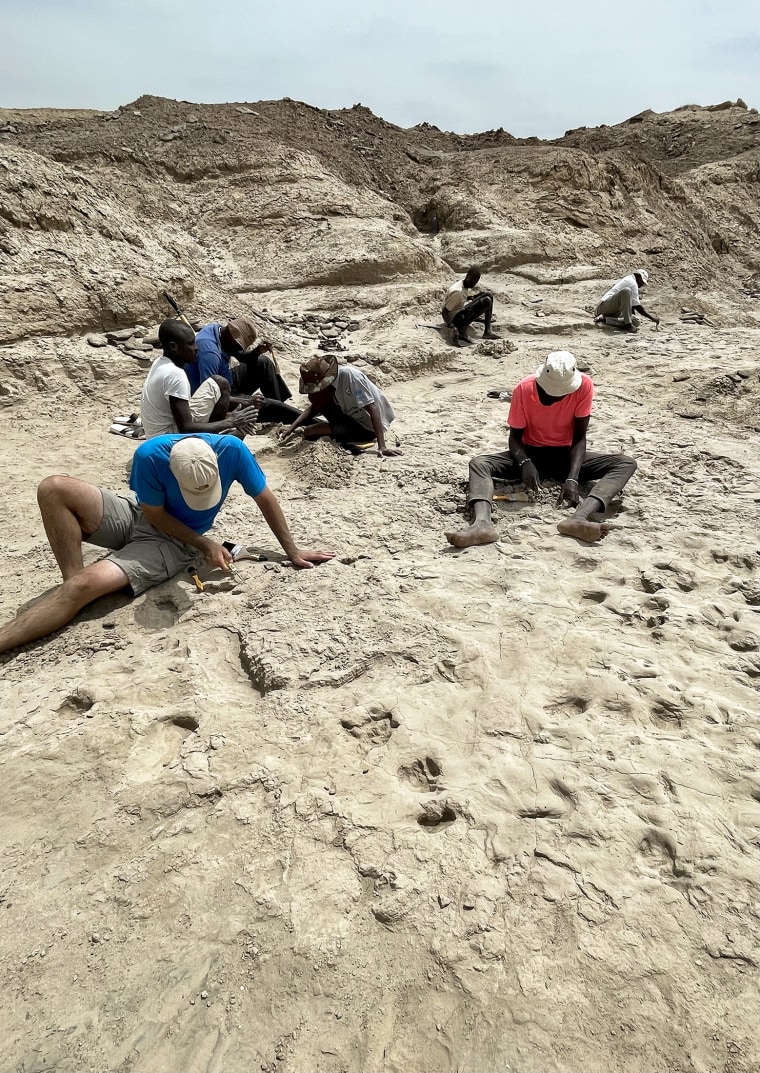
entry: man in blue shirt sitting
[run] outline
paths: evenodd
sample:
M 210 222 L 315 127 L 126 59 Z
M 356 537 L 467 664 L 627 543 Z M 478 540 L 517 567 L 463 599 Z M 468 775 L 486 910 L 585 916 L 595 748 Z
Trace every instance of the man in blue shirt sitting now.
M 265 398 L 259 407 L 259 422 L 291 422 L 300 413 L 297 409 L 286 404 L 291 394 L 271 356 L 272 344 L 264 340 L 251 349 L 257 338 L 257 327 L 248 317 L 238 317 L 224 325 L 215 322 L 206 325 L 196 334 L 195 341 L 198 354 L 197 361 L 186 369 L 193 395 L 206 379 L 221 375 L 228 380 L 232 393 L 232 409 L 239 405 L 251 405 L 251 397 L 257 391 Z M 230 357 L 235 357 L 239 364 L 233 370 L 230 365 Z
M 232 557 L 224 546 L 205 534 L 210 530 L 233 482 L 238 481 L 255 502 L 292 564 L 305 570 L 333 558 L 334 552 L 300 549 L 294 541 L 275 495 L 267 488 L 265 476 L 247 447 L 235 437 L 209 434 L 187 436 L 172 434 L 147 439 L 135 452 L 130 481 L 131 493 L 118 494 L 66 476 L 51 476 L 42 481 L 38 489 L 38 501 L 48 539 L 64 581 L 0 630 L 0 653 L 50 634 L 70 622 L 83 607 L 100 597 L 128 586 L 135 596 L 163 582 L 192 565 L 199 551 L 211 567 L 227 569 Z M 82 542 L 113 550 L 107 557 L 84 568 Z

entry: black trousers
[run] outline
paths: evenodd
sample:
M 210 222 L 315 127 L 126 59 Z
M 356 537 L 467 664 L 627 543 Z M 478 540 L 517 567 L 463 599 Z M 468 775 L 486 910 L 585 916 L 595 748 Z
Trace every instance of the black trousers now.
M 492 296 L 485 294 L 481 294 L 467 301 L 464 306 L 452 317 L 444 307 L 443 314 L 443 319 L 450 326 L 460 329 L 466 328 L 472 322 L 482 316 L 489 317 L 492 311 L 493 301 Z
M 579 482 L 597 481 L 590 494 L 601 501 L 605 510 L 614 496 L 619 493 L 633 475 L 637 467 L 636 460 L 624 455 L 586 453 L 579 475 Z M 512 482 L 521 482 L 521 468 L 515 461 L 510 451 L 480 455 L 470 461 L 470 468 L 468 503 L 480 500 L 491 501 L 494 493 L 494 479 Z M 552 479 L 562 483 L 566 480 L 570 466 L 570 447 L 537 447 L 524 445 L 526 453 L 538 470 L 541 479 Z
M 289 389 L 279 373 L 272 359 L 265 354 L 248 356 L 244 354 L 238 357 L 240 364 L 232 371 L 233 381 L 233 393 L 243 395 L 251 395 L 258 390 L 267 398 L 279 402 L 285 402 L 292 397 Z

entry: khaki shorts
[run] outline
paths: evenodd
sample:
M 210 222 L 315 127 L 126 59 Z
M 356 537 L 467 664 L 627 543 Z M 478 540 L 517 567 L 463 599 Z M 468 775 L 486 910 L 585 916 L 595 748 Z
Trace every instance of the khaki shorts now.
M 200 384 L 197 390 L 189 400 L 190 411 L 194 422 L 203 423 L 207 422 L 213 410 L 221 396 L 221 390 L 219 384 L 212 378 L 208 378 Z
M 107 558 L 122 569 L 135 596 L 171 578 L 194 563 L 197 553 L 195 548 L 160 532 L 148 523 L 133 493 L 116 494 L 106 489 L 101 489 L 104 510 L 102 523 L 96 532 L 85 538 L 86 543 L 108 549 L 114 549 Z

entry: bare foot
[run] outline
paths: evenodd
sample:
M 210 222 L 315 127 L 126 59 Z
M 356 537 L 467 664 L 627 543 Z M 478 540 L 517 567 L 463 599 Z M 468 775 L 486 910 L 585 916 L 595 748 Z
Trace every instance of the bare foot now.
M 595 542 L 602 539 L 611 531 L 609 524 L 571 517 L 558 524 L 558 531 L 562 534 L 589 542 Z
M 482 338 L 496 340 L 501 339 L 500 335 L 492 331 L 484 332 Z
M 449 543 L 456 547 L 464 548 L 476 545 L 483 545 L 498 541 L 498 531 L 493 524 L 486 522 L 475 522 L 466 529 L 445 534 Z

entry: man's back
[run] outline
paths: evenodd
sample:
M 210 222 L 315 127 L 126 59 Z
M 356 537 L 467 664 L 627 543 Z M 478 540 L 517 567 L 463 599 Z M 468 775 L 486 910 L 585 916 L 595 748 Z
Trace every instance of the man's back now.
M 206 325 L 196 334 L 195 341 L 198 355 L 197 361 L 187 368 L 187 374 L 193 393 L 198 390 L 200 384 L 210 377 L 222 374 L 232 385 L 232 374 L 230 369 L 228 356 L 224 352 L 221 342 L 221 325 L 215 322 Z
M 377 406 L 383 426 L 387 429 L 395 416 L 394 412 L 386 396 L 365 374 L 349 365 L 339 367 L 334 386 L 336 401 L 343 412 L 371 431 L 372 427 L 371 418 L 364 407 L 373 403 Z
M 640 296 L 637 282 L 634 274 L 629 274 L 616 282 L 605 294 L 601 301 L 607 301 L 623 290 L 629 290 L 631 293 L 631 302 L 632 306 L 640 305 Z
M 154 361 L 148 372 L 142 391 L 141 402 L 141 417 L 147 439 L 177 431 L 169 400 L 171 397 L 188 401 L 192 395 L 188 375 L 168 357 L 163 355 Z
M 192 510 L 183 498 L 179 485 L 170 468 L 170 452 L 175 443 L 184 438 L 178 434 L 158 436 L 146 441 L 135 451 L 130 479 L 130 488 L 135 492 L 140 503 L 153 507 L 162 507 L 172 516 L 198 533 L 205 533 L 212 525 L 233 482 L 238 481 L 247 493 L 255 499 L 266 488 L 266 478 L 248 448 L 234 436 L 195 434 L 212 447 L 217 457 L 222 493 L 221 498 L 215 506 L 203 511 Z

